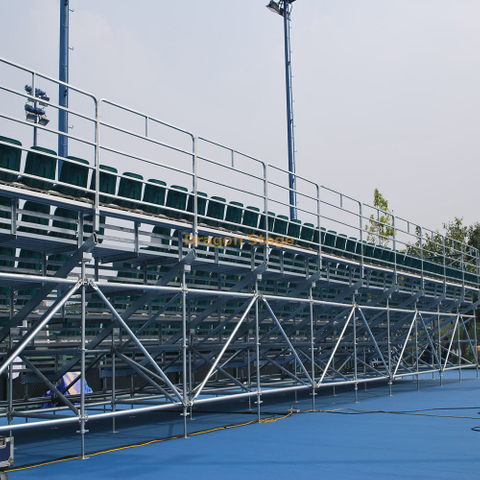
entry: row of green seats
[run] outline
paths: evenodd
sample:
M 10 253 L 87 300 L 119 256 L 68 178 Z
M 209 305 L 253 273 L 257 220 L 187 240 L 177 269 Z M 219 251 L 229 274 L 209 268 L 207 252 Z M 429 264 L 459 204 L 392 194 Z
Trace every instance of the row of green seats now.
M 362 256 L 369 262 L 391 267 L 395 264 L 409 271 L 424 271 L 431 274 L 461 280 L 463 275 L 460 269 L 425 260 L 415 256 L 363 241 L 329 230 L 319 229 L 310 223 L 303 224 L 298 220 L 291 220 L 285 215 L 276 216 L 274 212 L 260 213 L 260 209 L 234 201 L 227 203 L 225 198 L 218 196 L 208 197 L 206 193 L 189 194 L 188 189 L 178 185 L 167 186 L 163 180 L 151 179 L 145 182 L 140 174 L 125 171 L 118 182 L 118 170 L 106 165 L 100 165 L 99 180 L 100 202 L 131 209 L 141 208 L 144 212 L 156 215 L 162 214 L 178 219 L 192 221 L 196 203 L 196 208 L 200 223 L 215 227 L 242 232 L 247 235 L 262 235 L 267 226 L 273 238 L 291 239 L 300 246 L 317 249 L 320 244 L 323 252 L 357 259 Z M 96 175 L 93 171 L 89 189 L 87 188 L 89 172 L 88 161 L 75 157 L 67 157 L 63 162 L 59 182 L 55 187 L 56 152 L 42 147 L 32 147 L 26 158 L 24 173 L 36 178 L 25 177 L 19 175 L 21 156 L 21 143 L 14 139 L 0 137 L 0 166 L 13 172 L 0 171 L 0 180 L 11 182 L 19 180 L 28 186 L 42 190 L 54 189 L 63 194 L 75 197 L 88 197 L 93 199 L 96 186 Z M 49 205 L 29 201 L 25 203 L 24 210 L 31 211 L 33 215 L 23 214 L 23 220 L 48 226 Z M 52 227 L 75 231 L 79 213 L 58 206 L 53 216 L 73 221 L 53 220 Z M 164 236 L 162 242 L 168 250 L 171 229 L 155 226 L 152 233 Z M 471 272 L 465 272 L 465 281 L 477 283 L 477 275 Z M 74 234 L 68 234 L 52 231 L 50 235 L 67 238 L 75 238 Z M 11 206 L 11 199 L 1 196 L 0 205 Z M 23 228 L 30 233 L 45 233 L 45 229 Z M 277 261 L 280 255 L 279 249 L 272 249 L 272 260 Z M 10 212 L 0 210 L 0 217 L 9 218 Z M 85 233 L 91 233 L 91 226 L 86 224 Z M 238 254 L 230 249 L 227 253 Z M 286 253 L 287 260 L 293 255 Z M 0 223 L 0 227 L 9 227 Z M 87 223 L 92 220 L 89 216 Z

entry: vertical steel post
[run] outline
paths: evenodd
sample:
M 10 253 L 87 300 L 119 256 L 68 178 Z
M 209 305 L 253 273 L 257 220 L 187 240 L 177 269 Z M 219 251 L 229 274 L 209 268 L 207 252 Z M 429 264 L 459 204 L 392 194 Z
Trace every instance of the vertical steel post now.
M 418 352 L 419 354 L 418 335 L 418 314 L 415 318 L 415 348 L 416 368 L 417 392 L 419 389 L 419 357 Z
M 354 294 L 353 299 L 354 310 L 353 315 L 353 334 L 354 340 L 353 344 L 354 350 L 354 381 L 355 399 L 355 403 L 358 403 L 358 381 L 357 358 L 357 341 L 356 318 L 356 300 Z
M 310 312 L 310 325 L 311 347 L 311 366 L 312 388 L 312 410 L 315 410 L 316 406 L 315 402 L 316 392 L 315 369 L 315 347 L 314 328 L 314 324 L 313 301 L 313 284 L 310 288 L 310 306 L 309 304 Z
M 247 367 L 248 384 L 249 390 L 250 392 L 252 388 L 251 377 L 251 365 L 250 352 L 250 348 L 248 348 L 247 353 Z M 252 410 L 251 405 L 251 396 L 248 397 L 249 407 L 249 411 L 251 411 Z M 250 333 L 248 333 L 249 338 L 250 337 Z M 248 339 L 248 344 L 250 341 L 250 339 Z
M 81 383 L 80 390 L 81 395 L 80 416 L 81 453 L 81 458 L 85 460 L 85 423 L 86 419 L 85 412 L 85 396 L 86 354 L 85 344 L 86 338 L 85 330 L 86 328 L 86 301 L 85 278 L 85 263 L 86 259 L 82 257 L 81 272 L 82 279 L 81 300 L 81 343 L 80 347 L 81 355 L 81 370 L 80 379 Z
M 457 340 L 458 360 L 458 366 L 459 378 L 459 382 L 463 381 L 462 380 L 461 375 L 461 360 L 462 354 L 461 350 L 460 333 L 461 332 L 460 327 L 460 322 L 458 322 L 457 331 Z M 463 286 L 463 291 L 465 287 L 466 286 Z M 458 313 L 460 315 L 459 310 Z M 463 244 L 462 247 L 463 249 Z M 462 322 L 463 324 L 463 319 Z
M 36 77 L 35 73 L 32 73 L 32 90 L 31 94 L 34 98 L 35 97 L 36 87 Z M 33 146 L 37 146 L 38 140 L 38 130 L 36 126 L 34 126 L 33 129 Z M 37 108 L 37 103 L 35 99 L 33 104 L 35 109 Z M 38 121 L 38 117 L 36 116 L 34 124 L 36 125 Z
M 95 177 L 95 193 L 94 204 L 93 227 L 92 225 L 93 232 L 98 232 L 100 228 L 100 214 L 99 210 L 100 196 L 99 191 L 100 193 L 100 105 L 99 101 L 95 100 L 95 165 L 95 169 L 92 173 Z
M 390 300 L 390 295 L 387 299 L 386 310 L 387 308 L 387 334 L 388 356 L 388 370 L 389 379 L 388 383 L 389 387 L 389 396 L 392 396 L 392 388 L 393 384 L 392 371 L 392 360 L 391 349 L 392 351 L 391 344 L 391 327 L 390 310 L 389 306 Z
M 256 384 L 257 392 L 257 415 L 258 423 L 262 422 L 261 421 L 261 396 L 260 373 L 260 343 L 259 320 L 259 310 L 258 305 L 259 301 L 258 294 L 258 278 L 255 279 L 255 295 L 257 295 L 255 302 L 255 332 L 256 354 L 256 372 L 257 380 Z
M 112 412 L 116 412 L 116 364 L 115 329 L 113 329 L 112 332 L 112 391 L 111 404 Z M 112 415 L 112 433 L 117 433 L 116 428 L 116 417 Z
M 187 394 L 187 329 L 186 302 L 186 284 L 185 265 L 182 272 L 182 358 L 182 370 L 183 394 L 182 392 L 183 400 L 183 410 L 184 432 L 184 438 L 188 438 L 187 425 L 187 418 L 188 412 L 187 407 L 188 403 Z
M 474 342 L 475 348 L 474 357 L 476 361 L 476 368 L 475 366 L 476 374 L 476 379 L 480 378 L 479 377 L 479 368 L 478 349 L 477 331 L 476 312 L 474 309 Z
M 197 141 L 196 137 L 192 136 L 192 157 L 193 183 L 194 205 L 193 226 L 194 244 L 194 248 L 198 247 L 198 174 L 197 145 Z
M 7 412 L 8 424 L 11 425 L 13 418 L 13 362 L 9 365 L 8 376 L 8 408 Z M 13 345 L 12 331 L 10 329 L 9 342 L 9 355 L 11 354 Z M 10 434 L 11 436 L 11 431 Z
M 68 84 L 69 80 L 69 0 L 60 0 L 60 34 L 59 57 L 59 81 Z M 68 133 L 68 115 L 67 111 L 60 108 L 58 115 L 58 128 L 59 132 Z M 68 136 L 58 134 L 58 155 L 65 158 L 68 154 Z M 65 85 L 59 84 L 59 106 L 61 107 L 68 108 L 68 89 Z M 62 167 L 62 161 L 59 159 L 58 166 L 59 175 Z
M 293 100 L 293 80 L 291 60 L 291 17 L 291 6 L 292 0 L 284 0 L 283 19 L 284 17 L 284 35 L 285 57 L 286 94 L 287 120 L 288 157 L 289 183 L 290 216 L 292 220 L 297 218 L 297 208 L 296 177 L 294 129 Z
M 437 308 L 437 319 L 438 341 L 438 358 L 440 363 L 439 368 L 439 381 L 441 387 L 443 383 L 442 376 L 442 354 L 441 337 L 440 316 L 440 305 L 438 305 Z
M 193 345 L 194 331 L 190 329 L 189 333 L 189 337 L 188 360 L 188 376 L 189 388 L 188 397 L 190 401 L 192 397 L 193 385 L 192 359 L 192 351 Z M 190 420 L 193 420 L 193 406 L 191 403 L 189 411 Z M 189 310 L 188 320 L 190 323 L 190 308 Z

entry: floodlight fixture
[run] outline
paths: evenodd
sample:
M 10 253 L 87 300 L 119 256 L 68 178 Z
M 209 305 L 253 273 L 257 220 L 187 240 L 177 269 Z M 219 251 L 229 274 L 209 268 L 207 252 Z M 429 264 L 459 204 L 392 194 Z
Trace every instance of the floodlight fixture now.
M 38 88 L 35 88 L 35 97 L 39 98 L 47 102 L 51 101 L 46 92 Z M 24 89 L 29 95 L 33 95 L 33 90 L 32 86 L 28 85 L 25 85 Z
M 27 122 L 40 125 L 43 127 L 47 126 L 50 121 L 47 117 L 44 107 L 49 105 L 39 100 L 46 102 L 51 101 L 46 92 L 38 88 L 33 89 L 33 86 L 25 85 L 24 89 L 30 96 L 35 91 L 35 99 L 28 99 L 24 107 L 25 113 L 25 118 Z M 37 146 L 37 128 L 36 125 L 33 129 L 33 145 Z
M 40 125 L 45 126 L 49 123 L 50 120 L 45 116 L 47 115 L 43 115 L 39 117 L 38 122 Z
M 37 116 L 34 114 L 27 112 L 26 113 L 26 121 L 30 123 L 37 123 Z
M 25 106 L 25 111 L 32 114 L 39 116 L 41 116 L 45 115 L 45 110 L 41 108 L 34 106 L 31 105 L 27 103 Z
M 278 3 L 273 0 L 271 0 L 268 5 L 266 5 L 267 8 L 274 13 L 276 13 L 282 16 L 283 16 L 283 10 L 280 6 L 280 2 L 278 2 Z
M 269 4 L 265 6 L 274 13 L 278 14 L 283 17 L 284 15 L 285 17 L 285 9 L 286 5 L 285 4 L 291 5 L 295 0 L 280 0 L 276 1 L 274 0 L 270 0 Z M 290 14 L 289 10 L 287 5 L 287 17 L 289 18 Z

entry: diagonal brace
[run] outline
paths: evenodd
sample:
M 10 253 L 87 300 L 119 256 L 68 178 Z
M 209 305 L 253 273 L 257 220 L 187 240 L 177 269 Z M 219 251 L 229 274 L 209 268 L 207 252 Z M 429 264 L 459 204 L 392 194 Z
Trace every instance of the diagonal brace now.
M 312 382 L 312 379 L 296 351 L 285 332 L 283 328 L 266 299 L 262 297 L 262 300 L 280 331 L 280 332 L 286 341 L 293 354 L 299 363 L 302 369 L 310 382 Z
M 218 355 L 216 359 L 205 378 L 199 386 L 197 391 L 192 400 L 193 401 L 199 396 L 207 382 L 211 377 L 215 371 L 219 362 L 232 341 L 244 320 L 248 314 L 254 303 L 257 299 L 257 293 L 252 298 L 244 313 L 238 322 L 229 338 Z
M 131 337 L 133 341 L 142 352 L 149 361 L 153 367 L 159 374 L 162 378 L 164 382 L 168 385 L 182 404 L 183 404 L 183 400 L 180 393 L 163 371 L 158 365 L 150 354 L 144 346 L 135 335 L 125 321 L 119 314 L 102 292 L 94 282 L 90 282 L 90 284 L 96 291 L 99 295 L 102 300 L 113 315 L 117 321 L 125 330 L 127 334 Z

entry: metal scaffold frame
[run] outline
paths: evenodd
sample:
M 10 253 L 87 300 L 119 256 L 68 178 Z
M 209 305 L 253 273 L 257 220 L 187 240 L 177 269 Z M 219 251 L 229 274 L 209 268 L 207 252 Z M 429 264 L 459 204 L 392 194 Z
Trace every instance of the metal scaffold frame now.
M 18 105 L 32 96 L 9 85 L 0 85 L 4 108 L 0 114 L 0 159 L 19 157 L 18 168 L 0 160 L 0 371 L 7 387 L 0 414 L 5 419 L 0 432 L 79 422 L 83 456 L 87 421 L 113 419 L 127 415 L 181 408 L 186 436 L 192 411 L 203 404 L 236 399 L 255 399 L 260 421 L 262 398 L 270 393 L 310 391 L 314 408 L 318 389 L 351 384 L 356 396 L 360 383 L 387 381 L 391 390 L 397 378 L 438 372 L 441 376 L 448 369 L 478 368 L 475 309 L 478 305 L 479 251 L 296 175 L 297 196 L 301 199 L 297 220 L 288 219 L 289 172 L 122 106 L 95 97 L 69 85 L 69 118 L 80 123 L 76 135 L 29 123 L 16 115 Z M 68 137 L 72 157 L 60 158 L 55 152 L 22 146 L 35 127 L 47 146 L 61 135 Z M 0 67 L 29 77 L 33 86 L 62 83 L 2 59 Z M 62 160 L 62 175 L 58 179 L 28 165 L 32 159 L 43 162 Z M 387 213 L 393 227 L 391 239 L 365 230 Z M 107 173 L 119 183 L 118 189 L 107 190 Z M 73 371 L 76 376 L 68 385 L 60 386 L 60 380 Z M 48 100 L 49 112 L 67 109 Z M 66 177 L 70 167 L 76 167 L 76 176 Z M 114 172 L 123 166 L 136 172 Z M 75 382 L 81 384 L 75 394 L 70 391 Z M 87 175 L 80 183 L 80 166 Z

